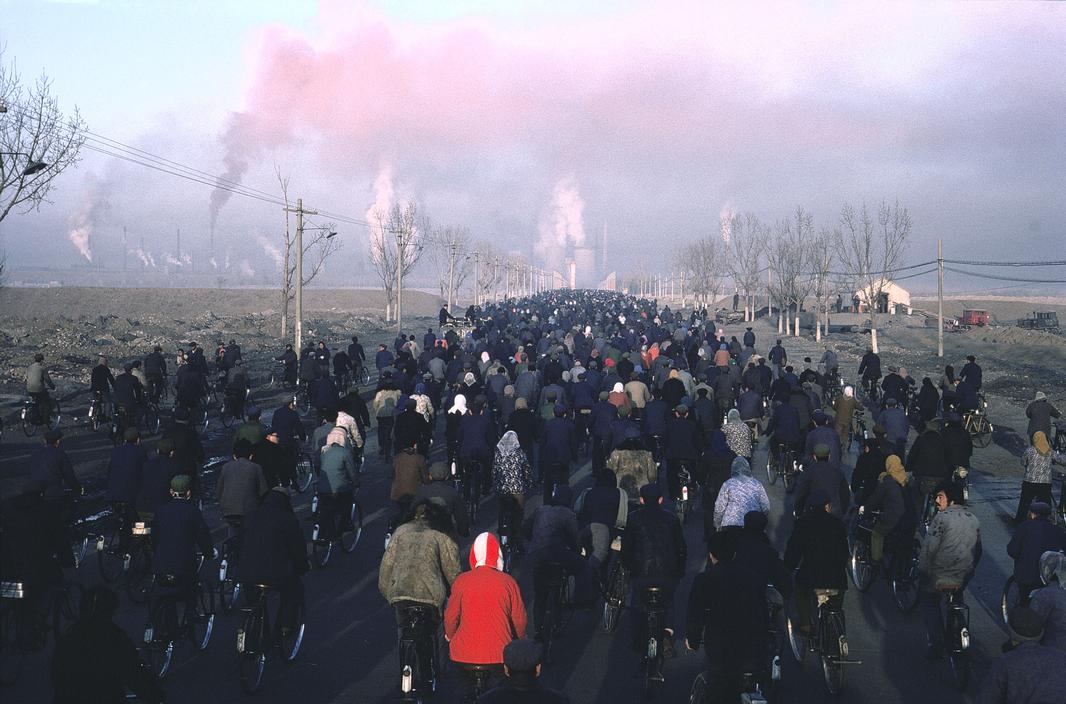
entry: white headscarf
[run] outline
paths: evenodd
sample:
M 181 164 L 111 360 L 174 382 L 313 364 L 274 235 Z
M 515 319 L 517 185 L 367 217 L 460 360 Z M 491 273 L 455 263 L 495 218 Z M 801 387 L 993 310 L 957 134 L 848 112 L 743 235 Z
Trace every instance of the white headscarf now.
M 521 448 L 517 434 L 512 430 L 506 431 L 496 446 L 500 452 L 505 454 L 513 452 Z
M 613 393 L 624 393 L 624 385 L 620 382 L 616 382 L 613 387 Z
M 845 397 L 854 397 L 854 388 L 850 385 L 844 386 L 843 392 Z
M 467 402 L 466 397 L 462 394 L 456 394 L 453 400 L 453 406 L 448 411 L 449 414 L 456 413 L 462 415 L 467 412 Z

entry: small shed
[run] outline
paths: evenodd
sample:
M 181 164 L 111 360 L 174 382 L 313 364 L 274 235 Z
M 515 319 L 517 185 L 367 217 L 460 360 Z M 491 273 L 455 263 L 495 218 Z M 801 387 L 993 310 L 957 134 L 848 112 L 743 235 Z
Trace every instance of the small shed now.
M 905 314 L 910 315 L 912 312 L 910 292 L 893 281 L 886 281 L 880 286 L 876 284 L 870 288 L 874 290 L 881 288 L 881 294 L 877 303 L 877 312 L 889 314 Z M 861 313 L 867 312 L 867 302 L 872 297 L 872 293 L 867 293 L 870 289 L 864 288 L 855 291 L 853 295 L 853 303 L 855 311 Z

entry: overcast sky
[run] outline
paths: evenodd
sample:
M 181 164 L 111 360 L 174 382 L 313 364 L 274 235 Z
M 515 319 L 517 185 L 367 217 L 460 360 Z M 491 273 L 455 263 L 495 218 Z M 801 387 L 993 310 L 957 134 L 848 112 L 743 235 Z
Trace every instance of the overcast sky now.
M 939 236 L 949 257 L 998 260 L 1066 258 L 1066 3 L 856 3 L 427 2 L 75 0 L 44 2 L 0 0 L 0 42 L 26 79 L 47 72 L 64 107 L 78 106 L 93 132 L 262 190 L 279 192 L 271 170 L 277 162 L 306 204 L 361 219 L 376 204 L 415 199 L 436 222 L 467 226 L 474 237 L 525 254 L 548 251 L 557 240 L 594 242 L 607 227 L 611 269 L 657 268 L 654 258 L 673 242 L 718 232 L 721 212 L 751 210 L 772 221 L 803 205 L 814 212 L 816 228 L 835 225 L 842 202 L 900 200 L 915 220 L 908 262 L 931 260 Z M 12 264 L 70 264 L 82 257 L 69 236 L 74 225 L 89 223 L 94 257 L 103 263 L 121 256 L 121 227 L 157 261 L 174 251 L 174 230 L 182 228 L 185 247 L 206 250 L 213 213 L 212 189 L 89 152 L 76 170 L 63 175 L 51 206 L 4 221 L 0 233 Z M 215 254 L 259 271 L 273 266 L 261 242 L 275 238 L 281 217 L 274 206 L 237 196 L 215 199 Z M 365 259 L 367 227 L 343 225 L 345 267 Z M 1027 273 L 1063 279 L 1062 270 L 1040 269 Z M 959 289 L 997 285 L 956 279 Z

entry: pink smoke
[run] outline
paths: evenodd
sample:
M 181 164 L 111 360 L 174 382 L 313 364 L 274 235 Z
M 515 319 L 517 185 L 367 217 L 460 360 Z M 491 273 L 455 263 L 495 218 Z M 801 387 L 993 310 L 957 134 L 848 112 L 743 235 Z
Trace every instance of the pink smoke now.
M 91 263 L 93 259 L 91 244 L 93 230 L 109 207 L 109 203 L 106 196 L 107 187 L 104 181 L 90 172 L 86 176 L 84 189 L 79 206 L 69 219 L 70 229 L 67 236 L 84 258 Z

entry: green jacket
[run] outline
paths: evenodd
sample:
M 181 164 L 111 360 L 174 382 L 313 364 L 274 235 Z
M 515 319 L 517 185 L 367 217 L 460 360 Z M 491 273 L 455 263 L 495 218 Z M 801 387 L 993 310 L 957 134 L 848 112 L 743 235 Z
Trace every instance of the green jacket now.
M 449 588 L 460 572 L 458 546 L 450 537 L 429 527 L 425 520 L 415 519 L 397 528 L 383 557 L 379 570 L 379 591 L 390 604 L 400 601 L 412 601 L 434 606 L 442 610 Z

